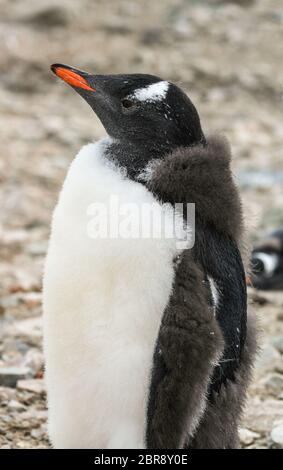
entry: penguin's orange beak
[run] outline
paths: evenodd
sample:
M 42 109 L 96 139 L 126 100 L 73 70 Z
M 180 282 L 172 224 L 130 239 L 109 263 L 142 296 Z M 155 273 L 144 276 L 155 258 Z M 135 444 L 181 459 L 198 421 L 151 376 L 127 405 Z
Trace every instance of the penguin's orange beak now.
M 92 88 L 84 77 L 83 75 L 87 75 L 86 73 L 81 71 L 62 64 L 52 64 L 51 67 L 52 72 L 64 81 L 73 87 L 82 88 L 86 90 L 92 91 L 96 91 L 95 88 Z

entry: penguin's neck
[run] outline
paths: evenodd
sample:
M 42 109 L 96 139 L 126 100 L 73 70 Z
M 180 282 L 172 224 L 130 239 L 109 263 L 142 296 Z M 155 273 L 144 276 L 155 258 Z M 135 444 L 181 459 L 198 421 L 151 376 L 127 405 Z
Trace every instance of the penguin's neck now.
M 126 170 L 129 178 L 133 180 L 137 179 L 139 175 L 146 167 L 150 161 L 161 158 L 178 147 L 165 142 L 161 144 L 152 142 L 141 142 L 140 145 L 134 144 L 128 141 L 118 140 L 111 140 L 106 149 L 105 156 L 107 158 Z

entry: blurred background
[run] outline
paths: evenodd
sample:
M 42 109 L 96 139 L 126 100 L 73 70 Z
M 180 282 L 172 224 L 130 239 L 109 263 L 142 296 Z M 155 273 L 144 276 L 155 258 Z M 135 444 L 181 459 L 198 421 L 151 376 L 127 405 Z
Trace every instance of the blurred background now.
M 234 157 L 233 170 L 242 194 L 250 244 L 261 238 L 268 231 L 283 225 L 283 84 L 282 80 L 283 4 L 277 0 L 138 0 L 0 0 L 0 200 L 0 448 L 47 447 L 45 393 L 42 377 L 41 326 L 41 281 L 43 260 L 46 252 L 51 214 L 70 161 L 84 143 L 102 136 L 104 131 L 92 111 L 79 96 L 53 76 L 49 70 L 50 63 L 61 62 L 95 73 L 152 73 L 179 84 L 186 90 L 199 111 L 205 132 L 220 131 L 230 139 Z M 254 381 L 251 387 L 246 412 L 240 433 L 243 447 L 283 447 L 283 293 L 255 291 L 250 287 L 250 301 L 262 323 L 262 352 L 257 362 Z

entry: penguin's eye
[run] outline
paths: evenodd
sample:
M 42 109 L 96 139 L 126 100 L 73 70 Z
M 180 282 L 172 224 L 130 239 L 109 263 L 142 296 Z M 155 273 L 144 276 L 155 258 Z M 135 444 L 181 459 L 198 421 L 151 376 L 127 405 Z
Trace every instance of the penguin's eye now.
M 123 98 L 121 102 L 123 107 L 127 109 L 131 108 L 135 106 L 136 106 L 136 102 L 134 102 L 134 101 L 127 98 L 124 99 Z

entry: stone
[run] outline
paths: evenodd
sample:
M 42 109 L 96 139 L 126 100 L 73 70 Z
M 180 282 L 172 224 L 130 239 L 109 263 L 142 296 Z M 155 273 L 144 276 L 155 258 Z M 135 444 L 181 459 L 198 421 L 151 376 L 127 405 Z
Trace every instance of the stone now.
M 3 343 L 4 345 L 4 350 L 6 354 L 10 354 L 8 353 L 15 351 L 19 352 L 21 356 L 25 354 L 26 354 L 29 349 L 29 346 L 24 342 L 19 339 L 12 338 L 12 339 L 7 338 Z
M 42 321 L 41 317 L 32 317 L 19 321 L 14 325 L 7 329 L 7 333 L 14 337 L 19 337 L 27 343 L 37 346 L 40 346 L 41 342 L 42 334 Z
M 257 358 L 255 368 L 262 373 L 266 371 L 272 371 L 274 368 L 274 364 L 275 364 L 282 360 L 280 354 L 272 345 L 268 344 L 263 344 L 260 353 Z
M 16 390 L 13 388 L 6 387 L 4 386 L 0 386 L 0 402 L 3 403 L 4 401 L 8 401 L 14 399 L 14 398 L 16 394 Z
M 270 435 L 272 442 L 278 446 L 278 447 L 283 449 L 283 421 L 282 423 L 275 426 L 272 430 Z
M 277 336 L 273 338 L 272 343 L 275 348 L 282 354 L 283 354 L 283 336 Z
M 142 32 L 141 43 L 146 45 L 159 44 L 162 42 L 162 34 L 161 30 L 157 29 L 148 29 Z
M 17 389 L 23 391 L 27 391 L 32 392 L 32 393 L 41 395 L 41 394 L 45 393 L 45 387 L 43 379 L 31 379 L 29 380 L 19 380 L 17 384 Z
M 272 398 L 264 399 L 264 400 L 257 397 L 249 397 L 245 411 L 244 418 L 244 423 L 245 427 L 259 433 L 263 435 L 269 434 L 273 428 L 275 422 L 283 422 L 283 410 L 282 401 Z
M 31 447 L 29 442 L 27 441 L 17 441 L 16 443 L 16 447 L 20 449 L 27 449 Z
M 8 404 L 8 410 L 11 411 L 22 411 L 26 410 L 26 407 L 21 403 L 16 400 L 11 400 Z
M 28 368 L 24 367 L 1 367 L 0 370 L 0 385 L 8 387 L 15 387 L 18 381 L 19 380 L 28 378 L 31 374 L 30 370 Z
M 34 25 L 41 28 L 48 28 L 62 26 L 66 26 L 69 21 L 69 15 L 66 9 L 59 6 L 55 6 L 49 5 L 51 6 L 45 6 L 37 11 L 33 13 L 29 16 L 25 18 L 26 22 Z
M 260 295 L 257 291 L 251 290 L 250 289 L 249 296 L 249 297 L 253 303 L 257 304 L 261 306 L 263 306 L 269 303 L 270 303 L 269 299 L 264 296 L 264 294 L 260 293 Z
M 7 309 L 16 307 L 18 303 L 18 300 L 16 296 L 12 296 L 10 295 L 8 296 L 3 296 L 1 299 L 1 309 L 3 309 L 3 314 Z
M 278 395 L 282 392 L 283 388 L 283 377 L 281 374 L 275 373 L 267 376 L 263 381 L 263 383 L 267 390 L 273 393 Z
M 245 445 L 249 445 L 253 443 L 256 439 L 260 438 L 260 434 L 257 433 L 245 428 L 240 428 L 239 431 L 239 436 L 241 443 Z
M 45 241 L 43 242 L 35 242 L 31 244 L 28 245 L 27 249 L 29 253 L 33 256 L 38 256 L 45 255 L 47 250 L 47 242 Z
M 36 307 L 40 305 L 41 303 L 41 299 L 42 297 L 40 292 L 25 292 L 21 297 L 21 299 L 28 309 L 31 309 Z
M 274 371 L 280 374 L 283 374 L 283 362 L 281 361 L 277 364 L 275 364 L 274 369 Z
M 40 426 L 40 427 L 31 431 L 31 436 L 35 439 L 41 439 L 45 436 L 46 432 L 45 426 Z
M 3 415 L 2 417 L 1 415 L 1 421 L 5 423 L 6 424 L 8 424 L 12 422 L 12 417 L 7 415 Z
M 27 353 L 25 356 L 24 361 L 24 365 L 30 369 L 33 373 L 33 375 L 37 375 L 39 372 L 43 370 L 44 359 L 43 354 L 42 352 L 35 348 L 31 348 Z

